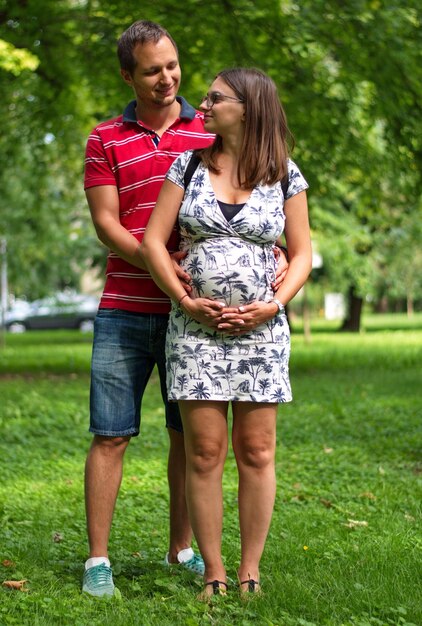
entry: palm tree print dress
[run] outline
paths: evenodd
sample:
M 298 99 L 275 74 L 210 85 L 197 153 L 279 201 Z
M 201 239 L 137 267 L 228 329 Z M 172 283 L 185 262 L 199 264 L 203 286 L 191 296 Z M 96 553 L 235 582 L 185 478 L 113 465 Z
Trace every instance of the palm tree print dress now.
M 182 264 L 192 277 L 193 297 L 205 297 L 225 302 L 229 306 L 237 306 L 259 300 L 270 301 L 273 297 L 271 284 L 275 277 L 276 263 L 273 250 L 274 243 L 283 232 L 285 219 L 283 210 L 284 200 L 281 184 L 256 186 L 241 210 L 229 221 L 224 217 L 213 190 L 207 169 L 200 163 L 186 191 L 179 213 L 179 225 L 181 236 L 181 249 L 189 252 Z M 199 323 L 184 313 L 182 309 L 173 303 L 168 326 L 166 345 L 168 396 L 170 400 L 204 400 L 274 402 L 289 402 L 292 398 L 289 376 L 290 334 L 286 316 L 279 315 L 247 334 L 234 337 L 211 329 Z M 187 151 L 176 158 L 167 175 L 168 180 L 184 188 L 183 176 L 193 151 Z M 289 160 L 289 183 L 286 200 L 309 186 L 295 164 Z

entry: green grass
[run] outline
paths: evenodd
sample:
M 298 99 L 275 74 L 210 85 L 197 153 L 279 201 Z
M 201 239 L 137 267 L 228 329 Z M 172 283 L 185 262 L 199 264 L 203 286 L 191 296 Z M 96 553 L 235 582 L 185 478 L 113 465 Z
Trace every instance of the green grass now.
M 315 322 L 310 343 L 294 333 L 291 368 L 295 402 L 280 407 L 277 458 L 278 494 L 273 521 L 261 567 L 264 597 L 244 604 L 233 587 L 227 598 L 206 607 L 194 599 L 200 584 L 185 574 L 166 571 L 160 564 L 167 547 L 166 435 L 157 381 L 152 381 L 145 399 L 141 437 L 133 440 L 126 456 L 125 473 L 112 530 L 110 552 L 121 599 L 97 600 L 81 596 L 80 583 L 87 550 L 83 501 L 83 465 L 91 437 L 87 431 L 90 346 L 91 337 L 72 332 L 36 333 L 7 337 L 6 347 L 0 352 L 0 579 L 28 579 L 27 593 L 0 588 L 0 625 L 186 625 L 369 626 L 422 624 L 421 593 L 421 398 L 422 324 L 410 324 L 402 318 L 366 318 L 364 334 L 338 334 L 323 322 Z M 225 511 L 223 550 L 230 577 L 234 578 L 239 554 L 235 463 L 230 453 L 224 477 Z

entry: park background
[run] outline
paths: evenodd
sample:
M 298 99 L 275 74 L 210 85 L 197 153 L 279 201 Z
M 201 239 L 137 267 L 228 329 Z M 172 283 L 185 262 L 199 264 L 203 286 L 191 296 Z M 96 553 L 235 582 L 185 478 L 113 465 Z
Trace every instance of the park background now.
M 202 608 L 194 601 L 196 585 L 182 576 L 170 576 L 158 565 L 165 551 L 167 530 L 166 441 L 156 380 L 146 401 L 142 438 L 131 444 L 110 547 L 122 600 L 95 604 L 80 597 L 79 589 L 86 544 L 84 525 L 82 473 L 89 437 L 86 431 L 91 336 L 74 333 L 31 333 L 6 339 L 0 353 L 0 468 L 0 578 L 24 581 L 27 592 L 0 590 L 0 624 L 318 624 L 421 624 L 420 587 L 420 449 L 422 316 L 421 185 L 421 16 L 419 2 L 368 0 L 275 2 L 271 0 L 155 2 L 72 0 L 0 1 L 0 81 L 3 127 L 0 136 L 0 236 L 7 244 L 9 293 L 31 300 L 66 288 L 81 289 L 81 277 L 101 278 L 106 254 L 96 240 L 82 188 L 84 147 L 89 130 L 99 121 L 120 114 L 132 95 L 120 78 L 115 50 L 117 37 L 135 18 L 160 21 L 178 41 L 183 76 L 181 94 L 197 105 L 217 71 L 230 65 L 257 66 L 270 74 L 278 86 L 296 142 L 293 156 L 308 180 L 313 245 L 324 263 L 313 272 L 304 294 L 291 306 L 293 333 L 292 379 L 296 402 L 280 410 L 278 461 L 279 496 L 263 567 L 264 599 L 244 606 L 233 593 L 225 604 Z M 238 548 L 235 471 L 231 456 L 227 462 L 225 548 L 233 572 Z M 344 319 L 330 324 L 321 318 L 326 293 L 342 293 L 347 304 Z

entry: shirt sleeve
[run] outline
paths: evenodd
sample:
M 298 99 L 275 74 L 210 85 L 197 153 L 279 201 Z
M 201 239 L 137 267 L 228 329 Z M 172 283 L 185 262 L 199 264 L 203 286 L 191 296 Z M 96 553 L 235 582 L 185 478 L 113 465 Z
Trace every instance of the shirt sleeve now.
M 293 161 L 289 159 L 288 161 L 289 183 L 285 199 L 287 200 L 297 194 L 309 188 L 308 184 L 298 167 Z
M 100 135 L 95 128 L 90 135 L 87 142 L 85 157 L 84 188 L 105 185 L 117 185 L 116 179 L 106 155 L 103 143 Z
M 175 184 L 184 189 L 184 175 L 191 156 L 194 150 L 189 150 L 180 154 L 173 163 L 169 169 L 167 173 L 166 178 Z

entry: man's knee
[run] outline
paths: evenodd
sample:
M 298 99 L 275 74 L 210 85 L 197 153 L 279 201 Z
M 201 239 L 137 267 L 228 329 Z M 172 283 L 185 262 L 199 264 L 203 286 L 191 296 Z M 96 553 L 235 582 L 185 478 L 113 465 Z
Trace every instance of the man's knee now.
M 91 452 L 93 451 L 102 455 L 107 456 L 123 456 L 124 453 L 129 443 L 131 438 L 130 436 L 108 437 L 97 435 L 95 435 L 92 442 L 91 448 Z
M 169 434 L 170 445 L 177 447 L 181 447 L 184 448 L 184 437 L 183 432 L 181 432 L 172 428 L 167 428 L 168 436 Z

